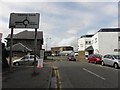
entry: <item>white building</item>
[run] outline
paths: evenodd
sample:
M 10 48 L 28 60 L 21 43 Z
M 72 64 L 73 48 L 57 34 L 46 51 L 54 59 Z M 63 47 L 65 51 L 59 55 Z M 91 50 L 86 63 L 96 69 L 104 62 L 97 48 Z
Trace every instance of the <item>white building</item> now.
M 91 46 L 91 37 L 94 35 L 84 35 L 79 38 L 81 39 L 78 39 L 78 48 L 79 58 L 85 58 L 85 56 L 89 56 L 88 55 L 93 53 L 93 48 Z M 88 50 L 89 48 L 89 52 Z
M 93 50 L 94 54 L 97 53 L 102 54 L 100 55 L 111 54 L 118 54 L 119 51 L 120 53 L 120 28 L 103 28 L 105 29 L 101 29 L 96 33 L 94 35 L 91 39 L 91 43 L 94 51 Z
M 78 40 L 78 44 L 79 48 L 78 47 L 79 58 L 84 58 L 90 54 L 99 54 L 103 55 L 108 54 L 120 54 L 120 28 L 103 28 L 105 29 L 101 29 L 93 35 L 88 35 L 80 36 L 82 37 Z

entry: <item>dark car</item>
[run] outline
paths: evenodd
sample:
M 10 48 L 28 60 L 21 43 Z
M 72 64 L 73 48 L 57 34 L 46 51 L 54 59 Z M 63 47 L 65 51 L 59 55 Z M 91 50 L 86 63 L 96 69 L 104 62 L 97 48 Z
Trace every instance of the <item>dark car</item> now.
M 76 61 L 76 59 L 74 55 L 70 55 L 69 57 L 68 55 L 68 60 L 71 61 Z
M 98 54 L 92 54 L 88 56 L 88 60 L 89 64 L 91 62 L 97 63 L 101 63 L 102 57 L 102 55 Z

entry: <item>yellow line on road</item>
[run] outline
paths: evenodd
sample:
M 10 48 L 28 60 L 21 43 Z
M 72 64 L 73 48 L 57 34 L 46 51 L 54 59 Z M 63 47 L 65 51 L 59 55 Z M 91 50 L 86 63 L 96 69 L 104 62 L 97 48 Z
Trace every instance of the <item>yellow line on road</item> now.
M 60 76 L 60 74 L 59 70 L 57 70 L 58 78 L 58 82 L 60 90 L 62 88 L 62 84 Z
M 55 88 L 60 89 L 62 88 L 62 85 L 60 75 L 58 67 L 55 67 L 53 64 L 53 68 L 56 79 L 55 80 Z

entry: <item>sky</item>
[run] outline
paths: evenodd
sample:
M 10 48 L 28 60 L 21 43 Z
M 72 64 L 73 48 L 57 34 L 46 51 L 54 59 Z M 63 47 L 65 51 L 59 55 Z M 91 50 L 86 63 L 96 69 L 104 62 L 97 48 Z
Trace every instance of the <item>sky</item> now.
M 102 28 L 117 27 L 118 27 L 118 1 L 120 0 L 100 0 L 102 1 L 94 0 L 71 0 L 67 1 L 61 0 L 60 1 L 56 0 L 29 0 L 31 1 L 25 0 L 19 0 L 21 1 L 15 0 L 1 0 L 0 3 L 0 33 L 3 33 L 2 41 L 5 42 L 5 39 L 9 33 L 10 35 L 11 30 L 9 27 L 9 23 L 10 13 L 40 13 L 40 22 L 38 31 L 43 31 L 44 44 L 43 47 L 44 48 L 46 49 L 46 43 L 47 45 L 47 50 L 50 50 L 50 47 L 65 46 L 73 46 L 76 51 L 77 49 L 77 42 L 80 37 L 80 36 L 88 34 L 93 34 L 95 33 Z M 27 30 L 33 31 L 35 29 L 14 29 L 14 34 Z

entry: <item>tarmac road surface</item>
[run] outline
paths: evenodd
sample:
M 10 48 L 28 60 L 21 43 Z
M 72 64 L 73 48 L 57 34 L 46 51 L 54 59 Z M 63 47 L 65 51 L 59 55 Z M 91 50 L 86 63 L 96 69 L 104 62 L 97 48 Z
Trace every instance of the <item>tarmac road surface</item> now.
M 98 64 L 96 64 L 84 62 L 67 61 L 55 61 L 54 64 L 54 66 L 58 67 L 60 75 L 61 81 L 60 81 L 62 84 L 62 88 L 118 88 L 118 80 L 119 72 L 120 70 L 118 69 L 114 69 L 113 67 L 103 66 L 102 66 Z

